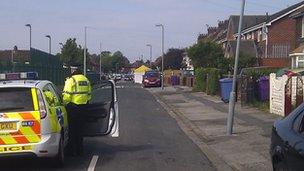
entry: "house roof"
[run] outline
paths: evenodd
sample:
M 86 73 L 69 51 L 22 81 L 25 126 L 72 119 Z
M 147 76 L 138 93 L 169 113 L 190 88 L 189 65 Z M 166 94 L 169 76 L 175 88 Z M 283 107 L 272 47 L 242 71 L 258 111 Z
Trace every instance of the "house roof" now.
M 242 40 L 240 46 L 240 52 L 244 54 L 249 55 L 253 57 L 256 57 L 257 55 L 257 49 L 254 41 L 252 40 Z M 231 49 L 229 49 L 233 56 L 235 55 L 237 45 L 237 41 L 235 40 L 232 40 L 228 41 L 228 47 Z
M 303 55 L 304 53 L 304 45 L 302 45 L 300 46 L 293 51 L 290 55 L 291 56 Z
M 245 29 L 253 26 L 263 22 L 266 21 L 267 17 L 266 15 L 245 15 L 243 18 L 242 30 L 243 29 Z M 234 34 L 238 32 L 238 28 L 240 16 L 236 15 L 232 15 L 231 17 L 230 15 L 230 22 L 232 25 L 233 30 L 232 30 Z
M 301 2 L 300 2 L 291 6 L 280 11 L 270 16 L 268 20 L 267 21 L 269 22 L 274 20 L 293 10 L 303 5 L 304 5 L 304 1 L 303 1 Z
M 271 23 L 276 21 L 282 17 L 283 17 L 295 11 L 299 8 L 304 5 L 304 1 L 303 1 L 289 7 L 282 10 L 267 17 L 269 19 L 265 19 L 265 21 L 263 21 L 254 25 L 250 26 L 252 27 L 243 28 L 243 33 L 247 33 L 261 28 L 265 25 L 263 24 L 271 25 Z

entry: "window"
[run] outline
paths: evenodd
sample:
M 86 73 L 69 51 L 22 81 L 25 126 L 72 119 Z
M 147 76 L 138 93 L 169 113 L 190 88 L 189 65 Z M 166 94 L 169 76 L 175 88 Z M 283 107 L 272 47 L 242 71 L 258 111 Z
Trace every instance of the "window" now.
M 296 67 L 299 68 L 304 68 L 304 56 L 298 56 L 296 60 Z
M 17 112 L 24 111 L 34 111 L 32 96 L 31 92 L 31 88 L 1 88 L 0 91 L 0 112 L 12 112 L 19 111 Z
M 59 102 L 60 102 L 59 99 L 60 99 L 58 95 L 54 89 L 51 84 L 46 85 L 43 89 L 43 92 L 47 102 L 49 106 L 58 106 Z

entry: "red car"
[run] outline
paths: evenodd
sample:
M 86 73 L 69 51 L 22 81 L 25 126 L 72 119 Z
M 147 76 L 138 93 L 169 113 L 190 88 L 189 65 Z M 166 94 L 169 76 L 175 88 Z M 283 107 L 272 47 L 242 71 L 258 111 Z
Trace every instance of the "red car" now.
M 159 72 L 155 71 L 147 71 L 143 77 L 143 83 L 142 81 L 143 87 L 160 87 L 161 85 L 161 77 Z

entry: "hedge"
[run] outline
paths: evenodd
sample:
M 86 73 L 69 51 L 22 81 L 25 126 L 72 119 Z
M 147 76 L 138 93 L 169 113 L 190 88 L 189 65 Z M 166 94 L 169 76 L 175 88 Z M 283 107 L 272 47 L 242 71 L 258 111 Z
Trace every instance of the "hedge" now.
M 210 95 L 216 95 L 219 89 L 219 83 L 220 75 L 220 71 L 217 69 L 213 68 L 209 68 L 207 69 L 206 70 L 207 76 L 207 80 L 206 93 Z
M 210 95 L 216 95 L 218 91 L 219 87 L 220 72 L 218 69 L 214 68 L 200 68 L 195 70 L 195 77 L 196 79 L 194 87 L 194 91 L 201 91 L 205 92 Z
M 206 89 L 206 77 L 205 79 L 206 75 L 205 72 L 203 68 L 199 68 L 195 70 L 195 80 L 194 91 L 205 91 Z

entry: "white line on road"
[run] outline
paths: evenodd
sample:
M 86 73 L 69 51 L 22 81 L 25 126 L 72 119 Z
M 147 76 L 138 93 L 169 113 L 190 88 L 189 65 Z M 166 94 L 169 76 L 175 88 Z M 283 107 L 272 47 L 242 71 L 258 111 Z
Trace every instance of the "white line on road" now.
M 91 160 L 90 164 L 87 170 L 88 171 L 94 171 L 95 169 L 95 167 L 97 163 L 99 156 L 95 155 L 94 155 Z

